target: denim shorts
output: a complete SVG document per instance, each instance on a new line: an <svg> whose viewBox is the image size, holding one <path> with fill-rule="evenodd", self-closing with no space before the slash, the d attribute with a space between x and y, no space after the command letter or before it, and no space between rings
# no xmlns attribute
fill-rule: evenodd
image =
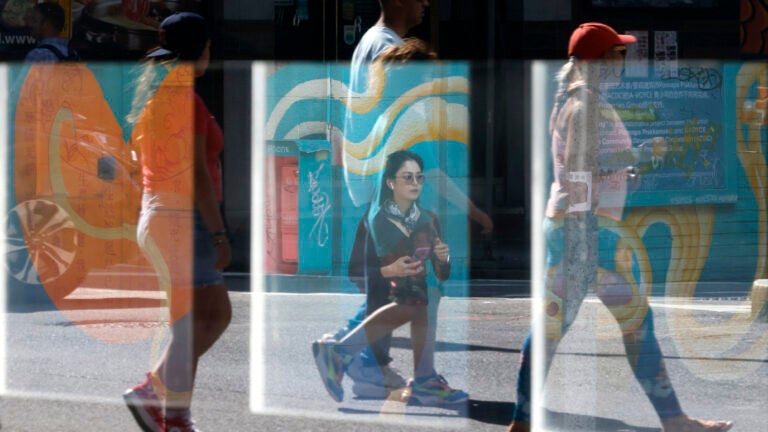
<svg viewBox="0 0 768 432"><path fill-rule="evenodd" d="M217 253L211 233L199 212L195 209L194 214L194 259L193 274L195 287L201 287L219 284L223 284L224 281L222 271L215 268Z"/></svg>

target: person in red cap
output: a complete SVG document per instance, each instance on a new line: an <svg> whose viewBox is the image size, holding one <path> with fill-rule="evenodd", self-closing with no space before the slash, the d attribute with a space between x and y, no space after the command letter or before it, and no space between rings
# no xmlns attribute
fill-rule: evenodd
<svg viewBox="0 0 768 432"><path fill-rule="evenodd" d="M653 316L641 284L636 283L632 268L632 250L620 243L615 235L598 227L598 217L622 220L628 184L636 179L637 169L620 164L622 159L608 156L628 152L631 147L631 138L615 110L601 96L601 92L621 79L628 44L636 42L635 36L618 34L613 28L601 23L583 23L571 34L568 50L569 61L557 73L558 88L550 120L551 148L554 178L543 224L546 241L547 259L543 321L545 337L543 368L546 377L558 345L572 324L589 289L593 288L598 297L613 315L621 329L628 360L635 376L660 419L663 432L712 432L729 430L733 422L697 420L684 414L669 378L653 327ZM531 334L523 344L518 375L516 405L508 432L531 431ZM609 246L612 253L598 254L599 248ZM622 257L628 257L620 265L630 270L620 272L617 268Z"/></svg>

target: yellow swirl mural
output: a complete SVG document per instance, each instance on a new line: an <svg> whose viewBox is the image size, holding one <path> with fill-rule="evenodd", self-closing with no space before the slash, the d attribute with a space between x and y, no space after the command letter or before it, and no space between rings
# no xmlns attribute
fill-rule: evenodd
<svg viewBox="0 0 768 432"><path fill-rule="evenodd" d="M442 97L452 94L469 94L469 82L466 77L452 76L437 78L406 89L392 100L386 100L384 89L393 86L381 65L373 64L371 72L375 77L363 93L349 93L347 85L333 78L313 79L298 84L282 95L270 113L266 126L267 139L296 139L315 134L324 134L330 129L334 144L342 149L346 169L350 172L363 176L377 173L387 153L379 151L385 147L389 151L411 147L414 143L441 140L450 140L469 144L468 110L465 104L448 102ZM342 133L342 125L321 121L304 120L295 122L289 132L281 135L277 133L278 125L289 117L288 112L294 104L311 99L325 100L329 98L342 104L351 112L357 114L367 114L377 107L386 106L370 127L370 133L360 141L353 141ZM385 136L390 130L393 134L385 140Z"/></svg>

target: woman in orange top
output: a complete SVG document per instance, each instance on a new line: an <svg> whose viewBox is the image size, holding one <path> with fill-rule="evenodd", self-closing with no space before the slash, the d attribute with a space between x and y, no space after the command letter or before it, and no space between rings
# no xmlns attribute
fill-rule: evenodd
<svg viewBox="0 0 768 432"><path fill-rule="evenodd" d="M170 341L143 383L127 390L123 397L143 431L197 431L189 411L198 360L218 339L231 321L231 305L221 272L231 261L231 251L219 205L222 195L219 155L223 148L223 133L202 100L194 91L194 79L204 74L210 62L210 42L207 26L202 16L182 11L167 18L160 25L160 47L150 52L137 89L131 120L135 122L132 138L141 151L141 164L144 192L137 236L141 248L153 264L168 298L171 327Z"/></svg>

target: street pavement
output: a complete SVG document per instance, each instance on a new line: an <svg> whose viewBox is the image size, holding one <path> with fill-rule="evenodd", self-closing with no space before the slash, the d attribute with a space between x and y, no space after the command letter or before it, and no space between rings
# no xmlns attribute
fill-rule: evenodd
<svg viewBox="0 0 768 432"><path fill-rule="evenodd" d="M336 330L355 311L364 298L361 294L285 293L252 294L232 280L233 322L223 337L201 361L192 410L202 431L416 431L433 430L504 431L514 407L518 351L529 330L531 299L523 297L445 297L440 306L436 367L452 386L466 390L472 398L467 405L451 409L418 406L393 394L387 401L357 399L352 394L350 380L345 380L345 400L338 404L326 394L312 359L310 344L323 333ZM120 399L123 390L141 381L161 347L167 327L157 321L164 316L159 293L80 288L59 305L63 312L50 305L6 313L3 391L0 401L0 423L3 431L140 431ZM666 358L668 371L684 408L690 415L735 420L734 431L760 432L768 430L768 324L751 320L749 302L731 299L667 299L655 296L652 300L657 334ZM570 332L561 343L544 391L548 431L659 431L659 422L627 364L618 327L600 302L590 296ZM396 330L393 341L394 366L407 376L412 368L408 326Z"/></svg>

